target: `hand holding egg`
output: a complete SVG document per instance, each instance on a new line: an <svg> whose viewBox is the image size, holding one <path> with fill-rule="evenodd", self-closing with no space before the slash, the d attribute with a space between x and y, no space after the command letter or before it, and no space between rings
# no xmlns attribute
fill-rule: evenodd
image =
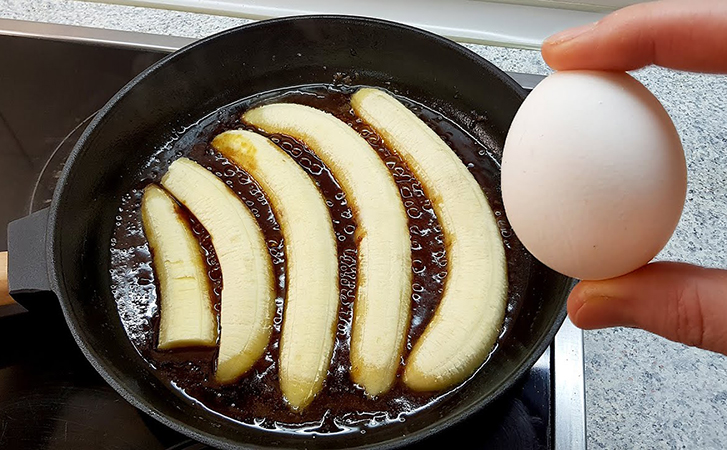
<svg viewBox="0 0 727 450"><path fill-rule="evenodd" d="M666 244L678 223L686 196L686 166L680 139L670 118L659 102L642 84L623 72L565 71L552 74L532 91L516 114L505 143L502 165L502 193L507 216L516 234L528 250L539 260L558 272L583 280L597 280L618 277L647 264Z"/></svg>
<svg viewBox="0 0 727 450"><path fill-rule="evenodd" d="M720 0L704 0L697 2L671 1L665 0L626 7L596 23L565 31L547 39L542 46L543 59L555 70L579 70L584 69L614 71L631 70L654 64L679 70L727 74L727 2ZM637 327L679 342L722 353L727 355L727 316L723 313L727 307L727 271L676 263L659 262L649 264L618 278L599 281L580 282L571 293L568 302L568 313L574 325L587 329L621 326Z"/></svg>

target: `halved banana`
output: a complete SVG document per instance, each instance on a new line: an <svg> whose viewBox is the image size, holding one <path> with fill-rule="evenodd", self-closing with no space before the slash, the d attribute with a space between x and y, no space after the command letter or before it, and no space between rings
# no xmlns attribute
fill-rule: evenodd
<svg viewBox="0 0 727 450"><path fill-rule="evenodd" d="M145 187L141 207L143 227L153 256L154 273L159 281L160 321L158 348L163 350L182 347L199 346L215 346L217 338L217 319L212 307L211 290L201 247L195 238L187 221L180 216L176 203L163 189L153 184Z"/></svg>
<svg viewBox="0 0 727 450"><path fill-rule="evenodd" d="M202 224L210 234L220 265L223 283L220 320L220 345L215 376L218 382L229 383L240 378L262 355L270 339L274 309L274 292L272 262L262 233L252 214L232 190L213 174L198 164L186 158L181 158L173 162L160 183L188 209Z"/></svg>
<svg viewBox="0 0 727 450"><path fill-rule="evenodd" d="M323 197L313 181L291 157L265 137L248 131L236 130L224 132L213 139L212 147L249 173L261 186L270 202L280 225L285 245L287 287L279 359L279 373L282 393L293 410L304 409L322 388L331 360L334 345L339 303L337 245L328 208Z"/></svg>
<svg viewBox="0 0 727 450"><path fill-rule="evenodd" d="M368 396L374 397L388 391L395 381L409 324L411 288L411 247L407 217L395 182L382 160L358 133L332 115L307 106L292 104L272 104L250 110L243 115L243 120L270 133L279 133L291 136L302 141L321 158L341 185L352 208L357 224L355 237L358 245L358 285L355 299L350 358L352 379L364 388Z"/></svg>
<svg viewBox="0 0 727 450"><path fill-rule="evenodd" d="M507 278L504 248L495 217L480 186L455 153L423 122L393 97L379 90L367 88L358 90L352 97L352 105L356 113L374 128L387 144L403 158L420 181L442 226L448 261L447 277L442 298L433 318L416 344L406 362L404 381L411 389L423 391L439 390L463 381L481 365L496 341L504 317L507 293Z"/></svg>

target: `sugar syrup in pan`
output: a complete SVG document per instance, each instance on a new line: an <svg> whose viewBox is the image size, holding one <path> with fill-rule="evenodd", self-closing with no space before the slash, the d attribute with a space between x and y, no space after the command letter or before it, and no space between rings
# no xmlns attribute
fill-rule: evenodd
<svg viewBox="0 0 727 450"><path fill-rule="evenodd" d="M289 137L275 134L267 136L294 158L319 186L329 207L338 244L341 301L334 353L324 389L302 413L292 413L284 403L279 386L277 364L285 288L285 249L279 226L262 190L252 178L213 150L209 144L213 137L225 130L241 128L260 132L240 121L240 114L251 107L266 103L283 102L306 104L331 113L351 126L372 145L389 169L400 191L408 217L412 247L412 318L405 353L409 351L428 323L440 299L446 275L446 255L440 225L422 188L405 163L384 144L381 138L352 112L348 99L356 88L327 85L315 85L271 92L242 100L219 110L182 132L160 149L141 175L139 184L122 198L111 246L112 269L111 286L127 334L141 355L172 388L195 403L241 423L273 430L315 433L365 432L366 428L404 420L407 416L447 395L443 393L415 393L398 382L391 391L373 400L366 398L362 389L350 380L348 353L356 285L356 247L353 239L356 223L344 193L325 165L304 144ZM156 351L159 318L157 288L151 263L151 256L141 225L140 205L143 188L151 182L158 182L172 161L182 156L189 157L213 172L237 193L254 214L265 236L274 266L276 285L276 310L271 341L263 357L240 381L228 386L217 385L213 380L216 349L197 348L171 351ZM509 296L503 334L515 316L528 278L528 257L514 237L505 219L499 191L499 169L490 149L445 117L422 105L399 96L400 100L437 132L460 157L483 188L496 215L505 244L508 262ZM179 210L190 222L206 257L209 279L214 292L213 308L220 312L221 272L209 234L181 205Z"/></svg>

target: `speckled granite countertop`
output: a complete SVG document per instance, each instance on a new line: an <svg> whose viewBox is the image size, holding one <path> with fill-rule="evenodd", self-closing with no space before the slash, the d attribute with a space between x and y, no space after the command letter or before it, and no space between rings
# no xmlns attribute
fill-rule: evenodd
<svg viewBox="0 0 727 450"><path fill-rule="evenodd" d="M585 332L585 363L587 406L588 445L590 449L606 448L611 449L641 448L658 449L727 449L727 357L673 343L638 330L615 329ZM650 68L634 73L662 102L671 115L683 140L688 164L689 182L687 201L682 219L671 241L659 258L727 268L727 77L681 73L657 68ZM0 17L192 37L201 37L246 22L240 19L59 0L0 0ZM543 74L550 72L538 52L494 47L467 46L505 70Z"/></svg>

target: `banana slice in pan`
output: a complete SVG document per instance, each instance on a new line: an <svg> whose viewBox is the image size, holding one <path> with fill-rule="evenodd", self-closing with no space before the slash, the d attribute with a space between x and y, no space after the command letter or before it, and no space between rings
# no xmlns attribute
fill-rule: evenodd
<svg viewBox="0 0 727 450"><path fill-rule="evenodd" d="M485 360L497 339L506 307L507 285L506 262L503 243L494 215L480 186L455 153L423 122L393 97L377 89L365 88L354 93L351 103L356 113L376 130L389 146L403 158L420 181L433 206L442 226L448 260L447 277L442 298L433 318L407 358L403 379L405 383L414 390L426 391L444 389L462 381L472 374Z"/></svg>
<svg viewBox="0 0 727 450"><path fill-rule="evenodd" d="M155 185L148 185L144 191L141 208L143 228L152 252L155 274L159 282L160 314L160 323L158 348L163 350L191 346L215 346L217 338L217 319L212 307L211 290L201 248L188 223L178 212L178 207L172 198L162 189Z"/></svg>
<svg viewBox="0 0 727 450"><path fill-rule="evenodd" d="M358 284L355 300L350 354L352 380L364 388L368 396L375 397L389 390L395 380L409 324L411 288L411 247L407 217L395 182L382 160L358 133L334 116L311 107L293 104L270 104L253 109L243 114L243 120L269 133L281 133L303 141L329 168L342 187L352 208L357 225L355 236L358 248L357 276Z"/></svg>
<svg viewBox="0 0 727 450"><path fill-rule="evenodd" d="M236 130L224 132L213 139L212 146L231 161L246 171L261 185L271 204L280 225L285 244L287 285L279 361L280 384L284 397L293 410L304 409L322 388L329 368L334 347L339 301L337 246L329 211L324 199L314 182L291 157L265 137L248 131Z"/></svg>
<svg viewBox="0 0 727 450"><path fill-rule="evenodd" d="M272 262L262 233L253 215L231 189L205 168L186 158L180 158L171 164L167 173L163 176L161 184L189 210L202 224L210 234L221 267L223 284L221 303L219 351L215 376L219 383L231 383L246 373L262 355L270 339L274 309L274 292Z"/></svg>

